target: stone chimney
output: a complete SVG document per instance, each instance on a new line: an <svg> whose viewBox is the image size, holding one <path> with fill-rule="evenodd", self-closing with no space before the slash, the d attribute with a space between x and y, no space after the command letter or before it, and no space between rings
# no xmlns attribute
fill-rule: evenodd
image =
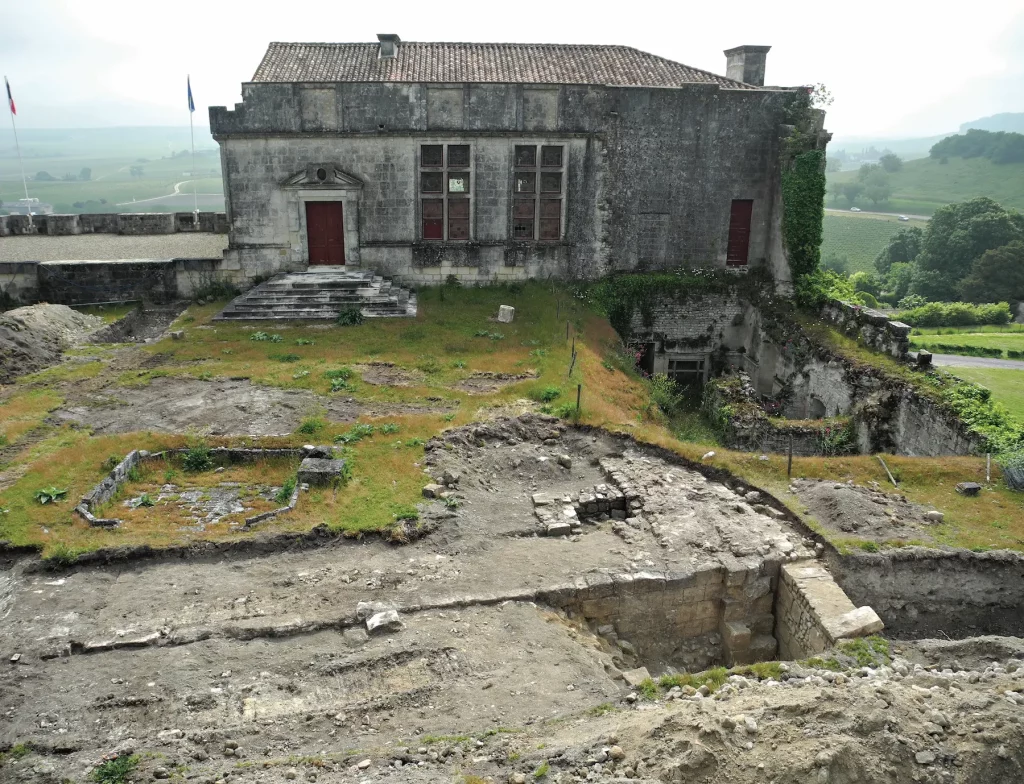
<svg viewBox="0 0 1024 784"><path fill-rule="evenodd" d="M397 34L378 34L377 36L380 43L379 58L384 59L394 58L397 53L398 44L401 40ZM763 75L763 64L762 66L762 77Z"/></svg>
<svg viewBox="0 0 1024 784"><path fill-rule="evenodd" d="M727 78L742 82L759 87L764 85L767 52L770 50L771 46L744 45L723 51L727 58Z"/></svg>

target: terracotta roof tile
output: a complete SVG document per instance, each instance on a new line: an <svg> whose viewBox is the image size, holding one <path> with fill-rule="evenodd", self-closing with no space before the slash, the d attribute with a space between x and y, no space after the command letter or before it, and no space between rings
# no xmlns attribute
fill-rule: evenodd
<svg viewBox="0 0 1024 784"><path fill-rule="evenodd" d="M275 43L270 44L253 78L252 82L386 82L588 84L623 86L673 87L693 83L715 84L731 89L759 89L752 86L625 46L538 44L439 43L399 42L395 58L379 59L377 43Z"/></svg>

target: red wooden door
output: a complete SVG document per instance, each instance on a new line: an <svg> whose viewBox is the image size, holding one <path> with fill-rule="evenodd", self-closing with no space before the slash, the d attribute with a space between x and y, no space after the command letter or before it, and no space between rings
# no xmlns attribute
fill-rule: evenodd
<svg viewBox="0 0 1024 784"><path fill-rule="evenodd" d="M342 202L306 202L306 210L309 264L345 265L344 245L343 208Z"/></svg>
<svg viewBox="0 0 1024 784"><path fill-rule="evenodd" d="M753 200L732 200L727 251L727 266L746 266L748 262L748 256Z"/></svg>

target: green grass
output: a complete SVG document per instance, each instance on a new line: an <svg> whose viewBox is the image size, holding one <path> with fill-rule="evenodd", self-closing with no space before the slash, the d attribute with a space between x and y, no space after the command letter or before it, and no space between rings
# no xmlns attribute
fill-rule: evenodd
<svg viewBox="0 0 1024 784"><path fill-rule="evenodd" d="M137 755L121 756L103 763L93 770L90 777L92 781L98 784L123 784L129 780L129 776L139 763L141 758Z"/></svg>
<svg viewBox="0 0 1024 784"><path fill-rule="evenodd" d="M929 215L941 206L982 196L991 198L1008 208L1024 210L1024 163L1017 163L997 165L984 158L967 159L951 157L945 165L936 159L926 158L905 162L901 171L889 176L894 193L889 201L876 206L861 197L856 204L863 209L888 212ZM857 170L828 174L829 184L834 181L845 182L856 180ZM827 206L850 207L844 197L834 203L830 194L827 199Z"/></svg>
<svg viewBox="0 0 1024 784"><path fill-rule="evenodd" d="M1020 420L1024 420L1024 370L976 367L954 367L949 370L957 376L982 385L991 390L993 398L1007 408L1011 414Z"/></svg>
<svg viewBox="0 0 1024 784"><path fill-rule="evenodd" d="M900 229L910 226L924 227L925 222L916 220L901 222L895 217L851 213L841 214L827 212L824 217L823 228L823 241L821 255L823 261L832 254L847 258L849 266L847 271L851 273L859 271L875 272L874 259L887 243L890 237Z"/></svg>

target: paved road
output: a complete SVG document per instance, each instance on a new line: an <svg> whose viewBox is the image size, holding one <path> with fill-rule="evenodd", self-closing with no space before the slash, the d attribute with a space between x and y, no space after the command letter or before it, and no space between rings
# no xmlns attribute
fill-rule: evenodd
<svg viewBox="0 0 1024 784"><path fill-rule="evenodd" d="M851 214L868 215L877 215L895 218L904 213L880 212L861 210L860 212ZM923 215L905 214L909 218L916 220L922 220L926 221L930 220L930 216ZM825 208L825 212L838 213L850 213L850 209Z"/></svg>
<svg viewBox="0 0 1024 784"><path fill-rule="evenodd" d="M1010 360L986 357L965 356L955 355L933 354L932 359L934 365L943 366L980 367L1013 369L1024 371L1024 361Z"/></svg>

